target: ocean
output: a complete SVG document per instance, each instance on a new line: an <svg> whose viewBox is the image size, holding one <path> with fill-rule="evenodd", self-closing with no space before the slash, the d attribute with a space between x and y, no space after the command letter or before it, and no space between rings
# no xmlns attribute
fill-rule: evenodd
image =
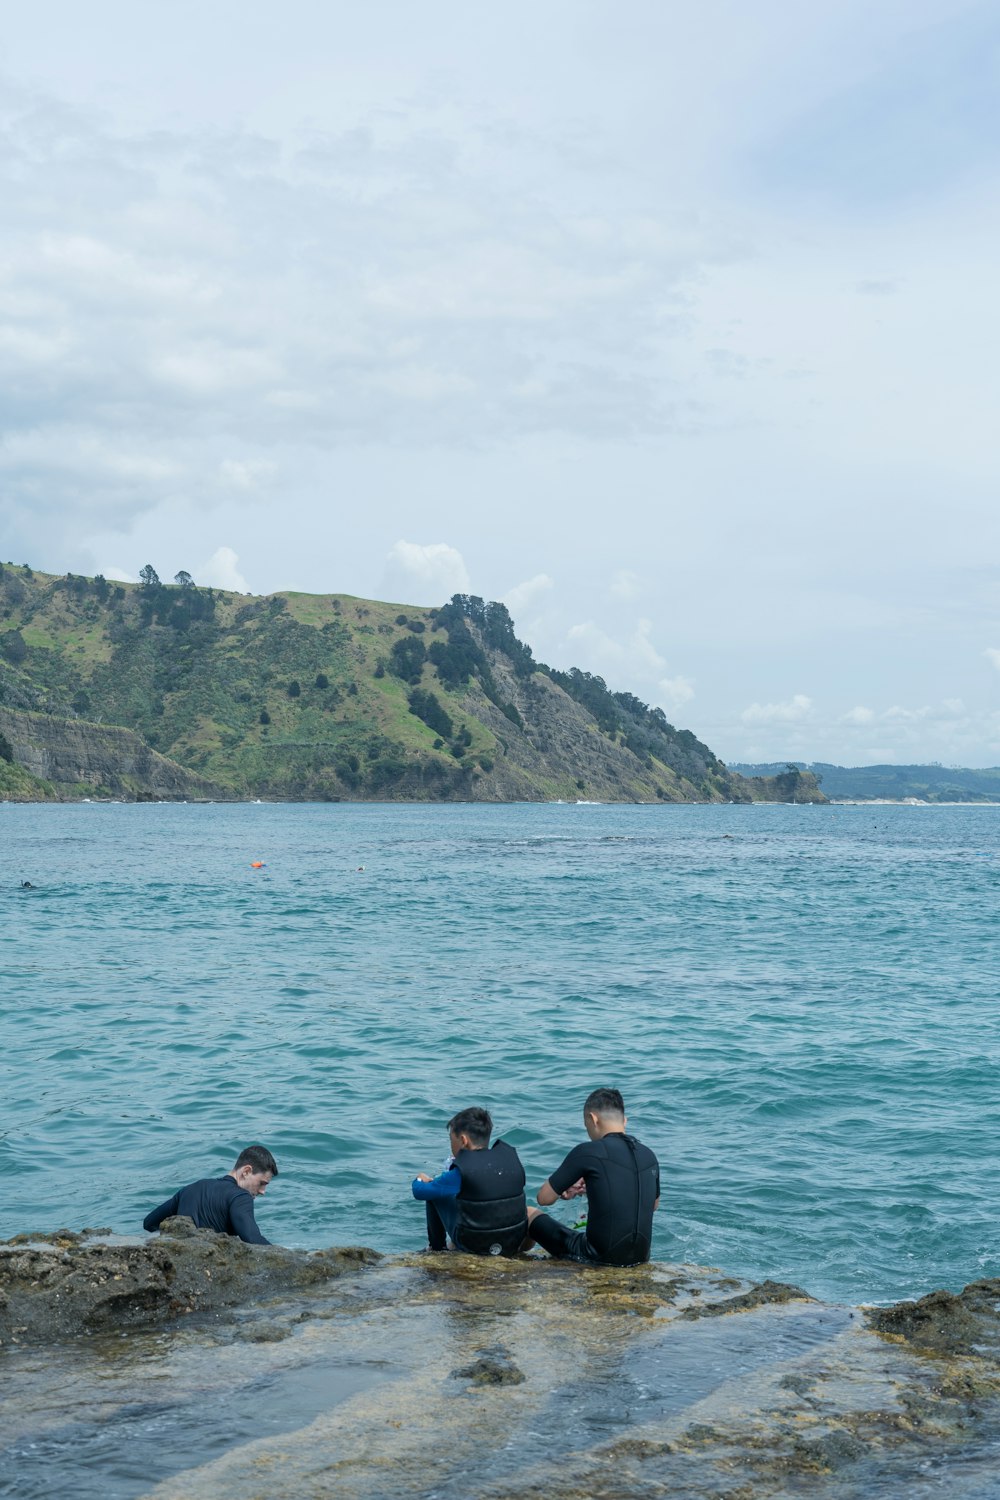
<svg viewBox="0 0 1000 1500"><path fill-rule="evenodd" d="M996 922L1000 869L1000 807L493 805L0 805L1 1236L66 1226L138 1231L144 1214L186 1181L227 1171L241 1145L261 1140L275 1152L281 1171L256 1210L267 1238L293 1246L363 1243L391 1253L423 1244L423 1212L408 1190L414 1172L439 1170L447 1151L446 1119L464 1104L483 1104L523 1158L532 1193L582 1135L582 1099L599 1083L622 1089L632 1130L660 1156L663 1189L653 1256L793 1282L826 1300L886 1301L999 1274L1000 984Z"/></svg>

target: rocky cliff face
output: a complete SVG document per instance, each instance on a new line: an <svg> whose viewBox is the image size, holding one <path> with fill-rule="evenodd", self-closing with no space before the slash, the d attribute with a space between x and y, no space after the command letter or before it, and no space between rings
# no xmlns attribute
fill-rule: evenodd
<svg viewBox="0 0 1000 1500"><path fill-rule="evenodd" d="M498 750L492 769L472 784L472 800L543 800L547 797L634 802L727 800L720 792L709 799L684 778L665 767L649 768L619 741L600 732L591 714L549 677L540 673L519 680L500 653L490 655L494 678L505 699L514 704L522 717L523 727L516 725L487 698L476 681L471 684L465 700L469 713L487 726L496 737Z"/></svg>
<svg viewBox="0 0 1000 1500"><path fill-rule="evenodd" d="M0 708L0 731L10 744L15 762L35 777L51 784L58 795L80 797L92 793L135 800L163 800L214 799L227 794L213 784L150 748L140 736L129 729Z"/></svg>

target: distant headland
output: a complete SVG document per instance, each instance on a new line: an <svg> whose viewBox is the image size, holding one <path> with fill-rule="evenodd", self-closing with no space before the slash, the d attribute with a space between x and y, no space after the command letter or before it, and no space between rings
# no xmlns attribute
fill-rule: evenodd
<svg viewBox="0 0 1000 1500"><path fill-rule="evenodd" d="M729 769L748 777L769 776L793 768L814 778L830 801L937 803L1000 803L1000 768L975 769L946 767L936 763L908 765L885 764L856 767L845 767L824 763L787 762L771 764L734 763Z"/></svg>
<svg viewBox="0 0 1000 1500"><path fill-rule="evenodd" d="M165 584L148 564L138 585L72 575L58 576L0 563L0 799L65 800L72 798L488 801L737 802L825 802L812 773L782 766L775 775L745 776L732 771L689 730L674 728L662 711L582 670L559 671L535 660L503 605L460 594L438 609L287 591L259 597L197 586L186 572Z"/></svg>

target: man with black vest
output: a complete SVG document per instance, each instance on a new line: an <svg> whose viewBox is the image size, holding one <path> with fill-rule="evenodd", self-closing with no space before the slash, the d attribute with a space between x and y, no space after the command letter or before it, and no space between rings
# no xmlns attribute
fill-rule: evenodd
<svg viewBox="0 0 1000 1500"><path fill-rule="evenodd" d="M544 1207L586 1193L588 1202L586 1228L574 1230L547 1214L531 1208L530 1237L552 1256L592 1264L623 1266L639 1264L649 1259L652 1235L652 1215L659 1205L660 1189L659 1165L653 1152L628 1133L622 1094L616 1088L596 1088L585 1101L583 1112L588 1141L575 1147L540 1189L536 1201Z"/></svg>
<svg viewBox="0 0 1000 1500"><path fill-rule="evenodd" d="M525 1173L515 1150L498 1139L491 1147L492 1121L487 1110L474 1106L458 1112L448 1123L452 1156L450 1164L435 1178L419 1172L412 1182L413 1197L425 1203L429 1248L436 1251L445 1250L448 1237L457 1250L478 1255L516 1256L526 1238L528 1217L524 1191Z"/></svg>

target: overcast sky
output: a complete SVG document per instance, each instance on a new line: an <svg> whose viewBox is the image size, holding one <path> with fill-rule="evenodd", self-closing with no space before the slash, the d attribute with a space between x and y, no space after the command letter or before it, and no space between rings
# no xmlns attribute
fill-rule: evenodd
<svg viewBox="0 0 1000 1500"><path fill-rule="evenodd" d="M36 0L7 14L0 40L0 556L48 570L135 578L143 565L257 593L292 587L437 605L458 589L505 601L540 660L595 671L704 737L723 758L1000 764L1000 519L998 461L1000 8L956 0L631 0L547 0L544 4L393 0L208 0L136 5L134 0Z"/></svg>

